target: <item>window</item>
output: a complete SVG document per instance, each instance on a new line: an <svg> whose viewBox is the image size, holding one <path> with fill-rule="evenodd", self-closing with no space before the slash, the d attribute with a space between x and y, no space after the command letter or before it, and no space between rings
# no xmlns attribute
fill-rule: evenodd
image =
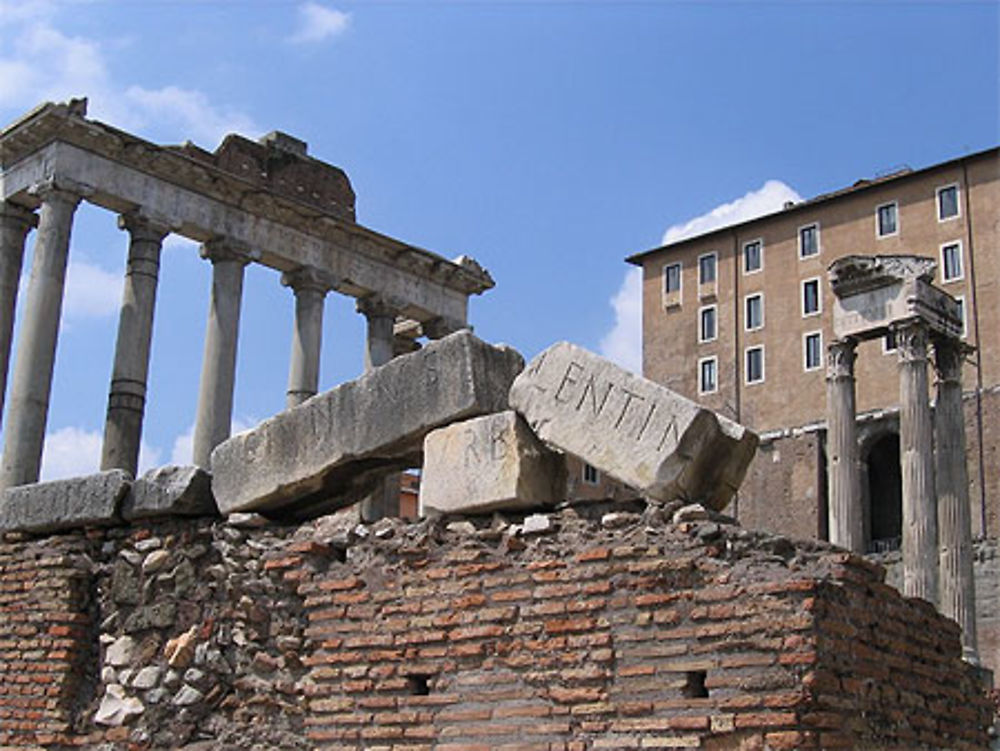
<svg viewBox="0 0 1000 751"><path fill-rule="evenodd" d="M958 187L955 183L938 189L937 192L937 203L938 221L943 221L958 217L960 213Z"/></svg>
<svg viewBox="0 0 1000 751"><path fill-rule="evenodd" d="M807 258L818 254L820 250L819 239L819 228L818 224L814 223L799 229L799 252L800 258Z"/></svg>
<svg viewBox="0 0 1000 751"><path fill-rule="evenodd" d="M954 242L941 245L941 255L942 279L946 282L959 280L963 278L962 255L962 247L960 242Z"/></svg>
<svg viewBox="0 0 1000 751"><path fill-rule="evenodd" d="M597 485L599 482L599 472L594 466L584 462L582 471L583 475L583 483L590 485Z"/></svg>
<svg viewBox="0 0 1000 751"><path fill-rule="evenodd" d="M803 317L815 315L821 313L820 288L819 278L805 280L802 283L802 313Z"/></svg>
<svg viewBox="0 0 1000 751"><path fill-rule="evenodd" d="M750 331L762 328L764 324L764 302L762 293L758 293L749 295L745 298L745 330Z"/></svg>
<svg viewBox="0 0 1000 751"><path fill-rule="evenodd" d="M764 381L764 348L761 346L757 346L746 349L745 354L745 380L747 384L752 384Z"/></svg>
<svg viewBox="0 0 1000 751"><path fill-rule="evenodd" d="M884 237L894 235L898 232L897 204L894 202L881 205L876 209L877 237Z"/></svg>
<svg viewBox="0 0 1000 751"><path fill-rule="evenodd" d="M965 298L957 295L956 300L958 304L958 312L961 323L961 337L966 339L967 333L967 322L965 308Z"/></svg>
<svg viewBox="0 0 1000 751"><path fill-rule="evenodd" d="M699 256L698 262L699 266L699 284L704 285L714 285L716 281L717 268L717 255L713 253Z"/></svg>
<svg viewBox="0 0 1000 751"><path fill-rule="evenodd" d="M747 274L756 272L761 270L763 265L763 246L761 240L756 240L745 244L743 249L744 273Z"/></svg>
<svg viewBox="0 0 1000 751"><path fill-rule="evenodd" d="M717 309L715 305L702 307L699 312L699 342L707 342L715 340L717 336Z"/></svg>
<svg viewBox="0 0 1000 751"><path fill-rule="evenodd" d="M681 287L681 263L674 263L665 266L663 274L664 278L664 292L667 294L679 292Z"/></svg>
<svg viewBox="0 0 1000 751"><path fill-rule="evenodd" d="M705 394L717 392L717 358L713 356L714 357L705 358L698 360L699 376L699 383L698 388L699 394Z"/></svg>
<svg viewBox="0 0 1000 751"><path fill-rule="evenodd" d="M811 371L820 368L822 361L822 336L820 332L812 332L805 335L803 340L804 368L805 371Z"/></svg>

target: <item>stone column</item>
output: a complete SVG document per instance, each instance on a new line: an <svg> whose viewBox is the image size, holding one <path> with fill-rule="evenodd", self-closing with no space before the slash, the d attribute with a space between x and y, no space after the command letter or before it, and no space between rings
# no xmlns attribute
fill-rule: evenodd
<svg viewBox="0 0 1000 751"><path fill-rule="evenodd" d="M902 483L902 550L904 574L904 594L937 604L938 563L937 516L934 481L933 436L927 377L927 355L928 333L926 324L918 320L909 320L894 326L899 355L900 397L900 448Z"/></svg>
<svg viewBox="0 0 1000 751"><path fill-rule="evenodd" d="M857 553L864 553L864 533L856 431L854 362L856 358L856 341L850 338L833 341L828 347L827 370L827 394L828 432L827 443L829 490L829 527L830 541Z"/></svg>
<svg viewBox="0 0 1000 751"><path fill-rule="evenodd" d="M393 328L396 311L381 298L374 295L357 301L357 310L367 318L367 332L364 363L367 372L386 363L395 356L395 346ZM400 480L397 472L383 478L373 492L361 502L360 512L362 521L372 522L387 516L399 516L399 506Z"/></svg>
<svg viewBox="0 0 1000 751"><path fill-rule="evenodd" d="M81 199L80 195L47 184L35 190L41 201L39 223L19 338L17 360L14 368L2 464L0 468L0 489L37 482L39 476L63 296L73 216Z"/></svg>
<svg viewBox="0 0 1000 751"><path fill-rule="evenodd" d="M212 286L206 332L193 446L193 464L209 469L211 451L230 435L235 378L238 333L244 270L251 257L244 249L224 240L215 240L203 245L202 256L213 263Z"/></svg>
<svg viewBox="0 0 1000 751"><path fill-rule="evenodd" d="M287 408L295 407L316 394L318 389L325 295L334 285L327 275L315 268L303 267L297 270L282 275L282 284L291 287L295 296L295 316L286 401Z"/></svg>
<svg viewBox="0 0 1000 751"><path fill-rule="evenodd" d="M964 356L972 349L956 339L940 337L934 343L937 378L934 418L935 448L935 474L937 490L940 543L940 609L943 614L955 620L962 628L963 658L978 665L975 593L973 573L972 540L965 444L965 427L962 403L961 369Z"/></svg>
<svg viewBox="0 0 1000 751"><path fill-rule="evenodd" d="M16 302L26 237L29 230L37 224L37 216L32 212L3 200L0 204L0 424L2 419Z"/></svg>
<svg viewBox="0 0 1000 751"><path fill-rule="evenodd" d="M145 404L149 357L162 241L169 232L169 228L152 223L147 219L133 214L119 217L119 227L129 232L129 248L108 404L102 451L101 470L122 469L135 476L137 472Z"/></svg>

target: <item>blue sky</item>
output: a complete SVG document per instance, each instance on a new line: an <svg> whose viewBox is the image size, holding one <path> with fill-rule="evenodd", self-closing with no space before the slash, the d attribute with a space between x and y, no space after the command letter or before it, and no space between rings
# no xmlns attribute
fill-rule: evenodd
<svg viewBox="0 0 1000 751"><path fill-rule="evenodd" d="M255 0L145 0L141 2L0 0L0 122L7 123L42 101L89 95L91 115L157 142L193 141L211 150L230 129L254 137L278 128L308 141L311 154L346 169L355 189L360 223L446 256L472 255L493 273L498 287L471 302L470 317L480 337L514 345L528 357L563 338L634 364L638 356L637 285L623 257L659 245L669 228L697 227L779 207L786 197L809 197L904 164L919 167L998 144L1000 6L995 2L541 2L413 1L346 3ZM109 213L84 206L78 213L48 427L45 477L97 469L127 239ZM172 238L164 251L153 345L145 442L146 465L183 459L195 411L210 271L191 244ZM268 269L250 267L244 296L235 410L237 427L249 425L283 408L293 299ZM327 300L321 382L324 389L360 374L362 323L350 300L333 294Z"/></svg>

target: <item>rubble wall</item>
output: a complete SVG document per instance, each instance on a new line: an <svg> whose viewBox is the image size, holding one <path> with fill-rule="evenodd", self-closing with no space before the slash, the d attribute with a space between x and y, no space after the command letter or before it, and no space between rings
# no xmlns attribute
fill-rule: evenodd
<svg viewBox="0 0 1000 751"><path fill-rule="evenodd" d="M5 615L24 612L26 621L5 617L0 624L0 645L21 661L0 673L0 745L113 749L382 749L386 751L677 748L983 749L990 715L984 693L960 660L957 628L918 601L906 600L881 581L881 568L820 543L794 543L783 537L748 531L698 510L672 520L674 509L655 506L632 512L588 506L541 515L428 520L409 525L395 519L357 528L341 515L294 527L243 529L212 519L160 522L0 545ZM17 686L44 664L52 694L29 716L19 710Z"/></svg>

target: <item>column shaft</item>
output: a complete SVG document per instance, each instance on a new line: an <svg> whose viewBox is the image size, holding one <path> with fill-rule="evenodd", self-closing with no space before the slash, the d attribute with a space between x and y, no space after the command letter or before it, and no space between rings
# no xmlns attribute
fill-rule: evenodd
<svg viewBox="0 0 1000 751"><path fill-rule="evenodd" d="M395 318L395 312L392 308L376 298L368 298L358 301L358 310L367 317L367 332L365 354L365 370L369 371L390 361L395 353L393 326ZM385 477L372 492L361 503L361 519L366 522L372 522L387 516L399 516L399 506L400 480L397 472Z"/></svg>
<svg viewBox="0 0 1000 751"><path fill-rule="evenodd" d="M50 187L38 191L42 201L38 229L19 338L17 360L14 369L2 464L0 468L0 488L38 482L39 476L62 304L73 216L80 200L78 195Z"/></svg>
<svg viewBox="0 0 1000 751"><path fill-rule="evenodd" d="M965 346L956 340L939 339L935 343L935 364L938 375L934 416L935 452L935 474L937 490L940 543L940 608L942 613L952 618L961 626L964 658L978 664L975 591L973 572L972 540L965 444L965 428L962 402L961 369Z"/></svg>
<svg viewBox="0 0 1000 751"><path fill-rule="evenodd" d="M286 406L290 408L300 404L316 394L318 389L325 295L331 285L316 270L304 268L282 276L282 283L293 288L295 296L295 316L286 400Z"/></svg>
<svg viewBox="0 0 1000 751"><path fill-rule="evenodd" d="M108 404L101 461L101 470L122 469L137 475L144 412L151 339L162 241L169 230L135 216L120 217L119 226L129 231L130 241Z"/></svg>
<svg viewBox="0 0 1000 751"><path fill-rule="evenodd" d="M203 247L203 255L213 263L211 296L206 332L193 446L193 461L196 466L209 469L211 451L230 435L233 403L239 322L244 271L249 256L220 242L213 242Z"/></svg>
<svg viewBox="0 0 1000 751"><path fill-rule="evenodd" d="M37 224L37 218L34 213L4 201L0 203L0 425L2 420L16 303L26 237L29 230Z"/></svg>
<svg viewBox="0 0 1000 751"><path fill-rule="evenodd" d="M856 343L849 339L832 342L828 349L827 388L828 431L827 442L829 489L829 519L830 541L857 553L864 553L863 519L857 455L854 364L856 355Z"/></svg>
<svg viewBox="0 0 1000 751"><path fill-rule="evenodd" d="M900 453L901 457L904 588L904 595L922 598L937 605L938 561L937 516L934 481L933 436L927 377L927 328L922 322L912 321L900 325L895 329L899 353L900 399Z"/></svg>

